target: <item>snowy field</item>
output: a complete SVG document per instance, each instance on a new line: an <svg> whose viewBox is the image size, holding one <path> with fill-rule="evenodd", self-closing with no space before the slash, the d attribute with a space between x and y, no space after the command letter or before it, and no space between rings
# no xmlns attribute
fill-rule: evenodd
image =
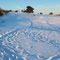
<svg viewBox="0 0 60 60"><path fill-rule="evenodd" d="M41 15L35 14L37 15L29 14L24 14L16 13L12 12L14 13L8 13L6 16L0 17L0 60L60 60L60 16L53 16L45 15Z"/></svg>

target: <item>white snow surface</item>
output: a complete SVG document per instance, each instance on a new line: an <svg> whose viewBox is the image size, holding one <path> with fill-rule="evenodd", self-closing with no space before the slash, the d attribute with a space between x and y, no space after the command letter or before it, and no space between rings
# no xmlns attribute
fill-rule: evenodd
<svg viewBox="0 0 60 60"><path fill-rule="evenodd" d="M6 16L0 17L0 60L60 60L60 16L55 16L51 15L53 16L46 15L42 15L34 14L36 15L32 14L24 14L18 13L12 12L14 13L8 13Z"/></svg>

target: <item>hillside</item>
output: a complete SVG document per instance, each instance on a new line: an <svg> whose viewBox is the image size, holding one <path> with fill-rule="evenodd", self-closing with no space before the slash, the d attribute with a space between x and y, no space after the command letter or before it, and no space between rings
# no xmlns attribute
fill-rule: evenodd
<svg viewBox="0 0 60 60"><path fill-rule="evenodd" d="M34 14L36 15L32 14L23 14L12 12L14 13L8 13L7 15L0 17L0 60L58 60L58 59L60 60L60 16L55 16L51 15L53 16L48 15L44 15Z"/></svg>

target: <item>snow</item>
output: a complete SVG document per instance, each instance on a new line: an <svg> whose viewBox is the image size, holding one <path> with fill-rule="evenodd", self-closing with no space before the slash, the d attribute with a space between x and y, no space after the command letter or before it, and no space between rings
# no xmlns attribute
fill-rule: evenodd
<svg viewBox="0 0 60 60"><path fill-rule="evenodd" d="M55 16L43 15L35 14L35 16L32 14L24 14L16 13L12 12L14 13L8 13L6 16L0 17L0 60L56 60L60 59L60 18L59 16ZM3 21L5 22L2 22Z"/></svg>

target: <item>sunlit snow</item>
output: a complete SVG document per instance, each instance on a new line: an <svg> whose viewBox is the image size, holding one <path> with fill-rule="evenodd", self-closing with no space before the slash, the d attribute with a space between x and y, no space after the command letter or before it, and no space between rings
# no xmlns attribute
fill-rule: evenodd
<svg viewBox="0 0 60 60"><path fill-rule="evenodd" d="M54 15L50 16L48 15L44 15L34 14L36 15L31 14L27 14L13 13L8 13L6 16L0 17L0 60L60 60L60 16L52 16ZM4 23L1 22L4 21Z"/></svg>

